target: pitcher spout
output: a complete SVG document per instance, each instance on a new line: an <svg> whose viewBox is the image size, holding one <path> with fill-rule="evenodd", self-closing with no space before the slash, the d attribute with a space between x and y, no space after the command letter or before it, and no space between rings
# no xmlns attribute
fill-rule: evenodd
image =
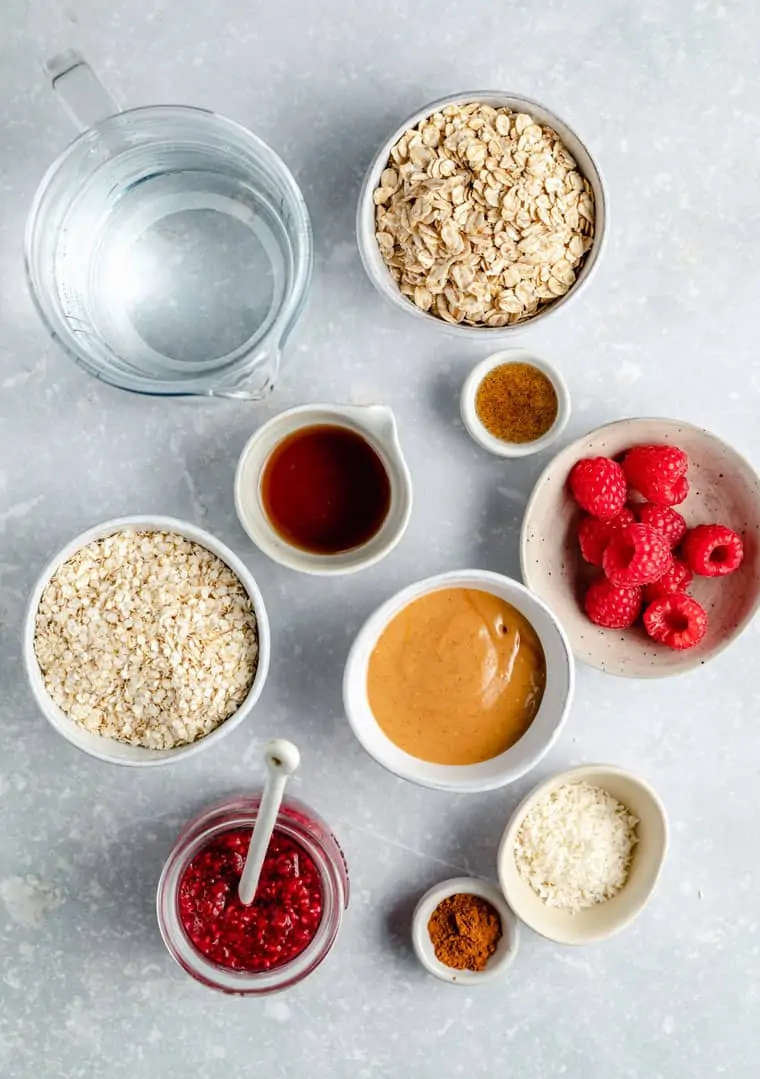
<svg viewBox="0 0 760 1079"><path fill-rule="evenodd" d="M271 347L258 353L247 363L233 369L229 375L203 391L203 396L241 400L258 401L266 399L275 387L281 362L281 351L279 347Z"/></svg>

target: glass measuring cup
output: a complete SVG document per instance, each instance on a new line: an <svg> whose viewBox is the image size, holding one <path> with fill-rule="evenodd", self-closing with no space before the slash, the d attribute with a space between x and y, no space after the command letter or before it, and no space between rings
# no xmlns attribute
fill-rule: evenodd
<svg viewBox="0 0 760 1079"><path fill-rule="evenodd" d="M25 254L28 281L37 309L52 335L82 368L112 385L145 394L261 398L275 385L283 346L303 307L312 271L312 238L307 206L289 170L273 151L244 127L204 109L170 106L145 107L120 112L82 57L69 51L46 64L54 88L82 133L48 169L35 196L26 227Z"/></svg>

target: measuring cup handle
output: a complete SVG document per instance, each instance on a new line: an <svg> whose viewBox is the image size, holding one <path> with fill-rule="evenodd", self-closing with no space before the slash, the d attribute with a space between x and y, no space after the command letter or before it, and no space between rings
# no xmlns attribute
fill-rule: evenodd
<svg viewBox="0 0 760 1079"><path fill-rule="evenodd" d="M49 59L45 65L45 71L51 80L52 87L57 94L76 127L83 131L100 121L121 111L82 56L74 50L68 50Z"/></svg>

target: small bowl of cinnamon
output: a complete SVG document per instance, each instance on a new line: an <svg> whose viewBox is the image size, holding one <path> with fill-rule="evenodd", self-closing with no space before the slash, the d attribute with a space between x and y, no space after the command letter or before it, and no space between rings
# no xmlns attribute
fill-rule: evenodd
<svg viewBox="0 0 760 1079"><path fill-rule="evenodd" d="M570 415L570 395L562 375L553 365L523 349L506 349L493 354L476 365L463 385L460 400L461 418L471 437L482 447L495 455L507 458L524 457L541 451L552 445L564 430Z"/></svg>
<svg viewBox="0 0 760 1079"><path fill-rule="evenodd" d="M469 986L500 976L513 961L518 950L519 938L518 923L499 889L488 881L479 878L461 877L444 881L427 891L419 901L413 915L412 940L414 950L422 966L432 975L451 984Z"/></svg>

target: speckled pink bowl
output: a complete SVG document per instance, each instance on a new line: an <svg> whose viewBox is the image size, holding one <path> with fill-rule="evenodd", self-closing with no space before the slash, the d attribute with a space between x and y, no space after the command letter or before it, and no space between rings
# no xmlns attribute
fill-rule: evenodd
<svg viewBox="0 0 760 1079"><path fill-rule="evenodd" d="M521 538L521 564L524 583L552 609L565 629L577 659L609 673L636 678L654 678L682 673L707 662L740 634L760 606L760 477L744 458L715 435L687 423L661 418L630 418L598 428L572 443L552 460L538 479L524 515ZM690 592L708 612L708 631L700 646L680 652L656 644L638 626L630 630L610 630L597 627L588 620L580 603L584 585L593 572L580 557L575 531L580 512L567 488L567 477L575 461L588 456L616 456L638 443L675 443L687 453L690 463L689 471L690 495L678 509L691 526L701 523L723 523L742 534L745 546L744 564L733 574L721 579L696 578Z"/></svg>

